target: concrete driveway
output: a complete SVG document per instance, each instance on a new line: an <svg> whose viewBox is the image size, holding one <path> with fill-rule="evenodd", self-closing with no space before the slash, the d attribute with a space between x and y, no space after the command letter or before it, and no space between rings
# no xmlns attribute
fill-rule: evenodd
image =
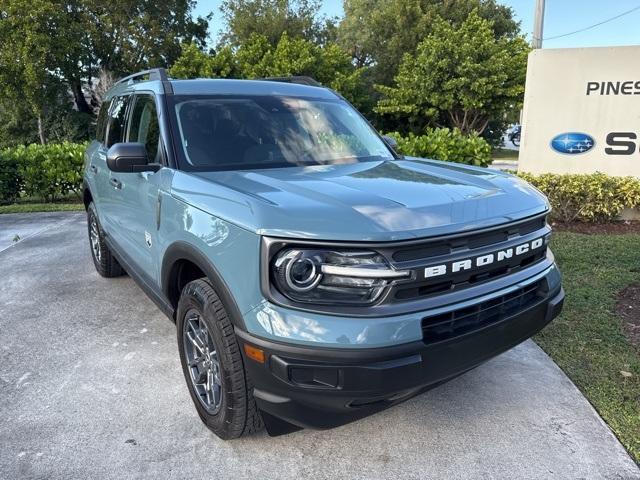
<svg viewBox="0 0 640 480"><path fill-rule="evenodd" d="M265 479L294 478L374 479L483 478L639 479L640 471L583 396L545 354L530 341L443 386L382 413L337 429L323 432L305 431L271 439L266 434L222 443L200 423L189 397L179 365L174 325L160 313L127 276L109 281L97 275L90 260L84 214L44 215L0 215L0 239L18 233L24 240L0 248L0 478L96 479L101 478L242 478ZM32 236L19 234L21 228Z"/></svg>

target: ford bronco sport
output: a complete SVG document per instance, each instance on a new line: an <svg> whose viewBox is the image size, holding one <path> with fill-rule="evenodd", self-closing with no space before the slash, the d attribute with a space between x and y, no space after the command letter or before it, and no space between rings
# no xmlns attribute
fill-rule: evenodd
<svg viewBox="0 0 640 480"><path fill-rule="evenodd" d="M98 273L110 278L127 272L168 317L176 321L179 354L190 395L203 422L222 439L234 438L265 426L271 435L306 427L322 429L338 426L393 405L471 369L537 333L561 311L564 295L559 272L549 249L548 203L541 193L519 178L493 170L398 155L390 138L381 137L357 111L333 91L304 78L261 80L170 80L161 68L123 78L108 92L99 113L96 138L87 148L84 193L92 258Z"/></svg>

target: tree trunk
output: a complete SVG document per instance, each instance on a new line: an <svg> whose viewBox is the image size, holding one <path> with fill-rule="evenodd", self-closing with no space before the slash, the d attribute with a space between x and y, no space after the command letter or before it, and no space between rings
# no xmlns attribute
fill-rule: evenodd
<svg viewBox="0 0 640 480"><path fill-rule="evenodd" d="M468 135L474 132L480 135L487 127L489 120L486 116L474 111L464 110L465 111L453 110L447 111L447 113L453 127L458 128L463 134Z"/></svg>
<svg viewBox="0 0 640 480"><path fill-rule="evenodd" d="M84 95L80 81L73 81L71 85L74 97L75 104L78 111L82 113L87 113L92 114L93 110L86 100Z"/></svg>
<svg viewBox="0 0 640 480"><path fill-rule="evenodd" d="M46 145L46 141L43 122L42 113L40 112L37 117L37 121L38 131L40 142L42 145Z"/></svg>

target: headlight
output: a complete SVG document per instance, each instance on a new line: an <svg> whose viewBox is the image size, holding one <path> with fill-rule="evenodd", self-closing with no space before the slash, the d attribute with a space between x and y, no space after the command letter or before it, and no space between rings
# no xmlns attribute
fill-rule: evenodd
<svg viewBox="0 0 640 480"><path fill-rule="evenodd" d="M395 280L409 277L411 272L394 270L380 254L371 251L351 250L332 250L289 248L283 250L276 255L271 265L271 277L276 287L283 295L296 302L315 304L369 305L376 302L389 284Z"/></svg>

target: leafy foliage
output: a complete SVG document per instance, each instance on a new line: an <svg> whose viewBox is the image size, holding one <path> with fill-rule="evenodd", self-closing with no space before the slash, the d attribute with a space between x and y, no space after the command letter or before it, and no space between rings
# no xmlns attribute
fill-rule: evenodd
<svg viewBox="0 0 640 480"><path fill-rule="evenodd" d="M265 38L270 46L276 46L280 40L281 36L286 33L292 37L304 39L317 44L322 44L329 40L333 27L333 21L320 16L319 12L321 4L320 0L226 0L222 2L221 10L227 25L227 30L223 36L223 41L233 46L237 47L251 41L252 37L257 34Z"/></svg>
<svg viewBox="0 0 640 480"><path fill-rule="evenodd" d="M634 208L640 205L640 180L633 177L619 177L609 176L603 173L585 174L550 174L534 175L526 173L519 173L518 175L542 191L548 198L553 209L552 214L554 219L563 222L581 221L588 222L602 222L615 220L625 208Z"/></svg>
<svg viewBox="0 0 640 480"><path fill-rule="evenodd" d="M488 166L491 162L491 146L482 138L475 133L466 136L456 129L439 128L441 129L429 129L422 135L409 134L404 136L396 132L388 134L398 141L398 151L404 155L456 162L478 166Z"/></svg>
<svg viewBox="0 0 640 480"><path fill-rule="evenodd" d="M480 17L474 10L459 28L441 19L435 20L432 34L419 44L415 56L405 55L399 69L395 87L382 86L378 87L385 97L378 103L377 110L381 114L393 116L398 122L406 122L412 130L420 130L429 125L440 123L444 116L444 121L466 133L474 131L482 133L491 118L497 118L520 103L523 94L527 55L529 48L522 37L495 39L491 22Z"/></svg>
<svg viewBox="0 0 640 480"><path fill-rule="evenodd" d="M432 32L435 21L441 18L455 26L460 25L471 13L475 7L481 17L492 22L492 27L495 38L511 38L519 33L519 24L513 18L514 14L511 8L497 3L496 0L363 0L344 0L344 17L338 26L338 43L350 53L358 66L371 66L373 80L378 84L390 85L405 54L413 55L419 43Z"/></svg>
<svg viewBox="0 0 640 480"><path fill-rule="evenodd" d="M193 18L196 0L117 0L108 4L98 0L0 0L0 148L37 141L45 142L88 140L102 96L114 78L150 67L169 66L174 77L258 78L268 76L309 75L341 93L382 129L421 132L428 126L459 127L463 132L480 131L488 119L496 128L489 129L499 138L506 103L515 110L524 79L516 75L504 58L520 59L519 27L510 8L491 0L346 0L343 21L320 15L320 0L223 0L221 10L227 25L215 50L205 51L210 16ZM467 24L470 17L484 21L482 35L470 35L479 23ZM421 41L436 34L450 42L421 45ZM465 30L469 36L456 50L457 35ZM436 85L428 92L437 94L442 84L446 87L439 95L426 95L423 85ZM385 97L379 106L380 115L373 110L383 93ZM421 63L425 58L436 63L427 68ZM459 62L449 58L464 53ZM382 85L380 92L374 89L375 84Z"/></svg>
<svg viewBox="0 0 640 480"><path fill-rule="evenodd" d="M0 52L0 89L3 98L9 99L12 103L26 105L32 116L38 120L39 139L43 144L46 140L42 124L45 107L55 95L60 85L60 79L54 74L56 66L63 61L64 53L56 39L68 23L64 13L54 2L47 0L3 0L0 4L0 41L2 45Z"/></svg>
<svg viewBox="0 0 640 480"><path fill-rule="evenodd" d="M46 122L52 111L66 110L65 116L75 123L67 138L73 139L78 128L88 131L88 124L78 125L79 118L66 115L71 110L68 99L73 98L76 111L94 116L94 109L101 101L96 96L94 79L105 69L119 76L152 66L170 66L180 54L182 42L192 42L204 47L207 34L207 18L191 18L195 0L170 0L159 2L148 0L119 0L107 3L97 0L0 0L0 98L8 100L1 106L10 110L6 116L11 119L28 113L29 118L19 135L27 137L38 136L41 143L49 141L48 127L60 125L56 122ZM13 144L11 137L7 143L0 137L0 145ZM63 129L58 128L52 140L56 140Z"/></svg>
<svg viewBox="0 0 640 480"><path fill-rule="evenodd" d="M230 47L224 47L212 54L207 54L195 44L189 43L182 46L182 53L170 69L169 74L174 78L180 78L184 79L193 78L235 78L240 76L236 60L235 55Z"/></svg>
<svg viewBox="0 0 640 480"><path fill-rule="evenodd" d="M359 81L362 70L354 67L347 53L334 43L319 46L308 40L301 38L292 38L286 33L282 35L276 45L272 46L266 36L253 33L249 40L236 49L225 47L211 55L203 52L195 45L185 45L182 55L170 70L170 74L176 78L212 77L261 78L275 76L307 75L336 90L357 105L362 94Z"/></svg>
<svg viewBox="0 0 640 480"><path fill-rule="evenodd" d="M8 180L8 185L19 185L19 190L23 191L26 196L33 197L39 197L46 201L50 202L70 194L75 194L80 197L82 190L82 173L85 145L66 142L57 144L20 146L0 151L0 166L12 165L16 168L12 170L6 169L12 175ZM4 199L4 194L0 199L11 202L17 196L14 187Z"/></svg>
<svg viewBox="0 0 640 480"><path fill-rule="evenodd" d="M22 180L18 170L18 165L17 158L11 155L7 155L0 151L0 204L6 204L14 202L19 196L22 186Z"/></svg>
<svg viewBox="0 0 640 480"><path fill-rule="evenodd" d="M88 29L87 43L92 57L91 65L98 65L118 75L128 74L149 67L169 67L181 53L181 45L185 42L192 42L204 47L206 40L208 18L199 17L194 19L191 15L196 3L194 0L168 0L160 2L151 0L121 0L106 3L100 0L78 0L80 4L80 20Z"/></svg>

